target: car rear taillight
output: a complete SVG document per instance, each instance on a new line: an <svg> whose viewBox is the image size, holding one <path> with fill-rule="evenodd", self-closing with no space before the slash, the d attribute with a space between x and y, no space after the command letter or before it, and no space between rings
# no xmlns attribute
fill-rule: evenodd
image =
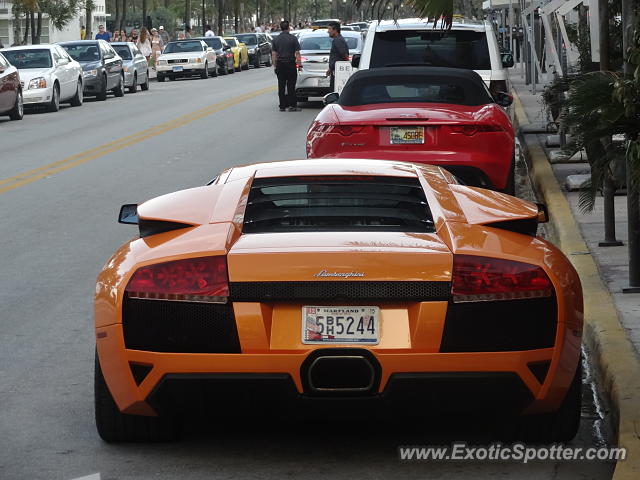
<svg viewBox="0 0 640 480"><path fill-rule="evenodd" d="M499 132L503 131L502 127L498 125L451 125L450 127L453 133L459 133L463 134L467 136L472 136L478 133L489 132Z"/></svg>
<svg viewBox="0 0 640 480"><path fill-rule="evenodd" d="M229 293L226 259L224 256L213 256L173 261L141 267L134 273L125 290L129 297L145 299L198 302L205 303L226 303Z"/></svg>
<svg viewBox="0 0 640 480"><path fill-rule="evenodd" d="M353 134L353 133L357 133L361 132L364 128L364 126L356 125L328 125L325 130L326 133L338 133L344 136L349 136Z"/></svg>
<svg viewBox="0 0 640 480"><path fill-rule="evenodd" d="M509 260L466 255L454 255L452 282L452 298L454 303L487 301L525 299L547 297L551 296L553 292L553 286L549 278L542 268L529 264Z"/></svg>

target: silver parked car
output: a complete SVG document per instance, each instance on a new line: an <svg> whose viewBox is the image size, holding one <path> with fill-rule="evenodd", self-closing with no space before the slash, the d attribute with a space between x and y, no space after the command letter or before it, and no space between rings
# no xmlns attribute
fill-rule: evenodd
<svg viewBox="0 0 640 480"><path fill-rule="evenodd" d="M135 93L139 84L143 92L149 90L149 78L148 63L145 57L139 50L133 42L115 42L110 44L123 60L123 65L125 85L129 93Z"/></svg>
<svg viewBox="0 0 640 480"><path fill-rule="evenodd" d="M333 40L328 35L325 29L301 34L299 38L302 68L298 76L296 87L296 94L298 101L303 102L307 101L309 97L322 97L331 92L330 85L330 77L325 76L329 66L329 54ZM361 53L363 44L362 33L353 31L343 31L342 34L349 49L350 56Z"/></svg>

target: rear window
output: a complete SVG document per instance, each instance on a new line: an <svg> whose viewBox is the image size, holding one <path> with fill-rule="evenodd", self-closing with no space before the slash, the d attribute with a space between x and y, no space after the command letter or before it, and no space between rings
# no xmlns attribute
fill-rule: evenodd
<svg viewBox="0 0 640 480"><path fill-rule="evenodd" d="M132 56L129 47L125 45L113 45L112 43L112 46L118 55L124 60L131 60Z"/></svg>
<svg viewBox="0 0 640 480"><path fill-rule="evenodd" d="M210 47L214 49L222 49L223 45L221 39L219 38L212 37L208 37L204 39L205 43Z"/></svg>
<svg viewBox="0 0 640 480"><path fill-rule="evenodd" d="M327 35L328 36L316 36L308 37L300 39L300 46L301 50L313 50L330 51L333 39ZM343 37L345 40L349 49L352 50L357 48L358 44L358 39L354 37Z"/></svg>
<svg viewBox="0 0 640 480"><path fill-rule="evenodd" d="M317 176L313 177L285 177L254 180L245 213L243 233L263 233L309 231L379 231L434 232L432 216L418 178L338 176L332 177Z"/></svg>
<svg viewBox="0 0 640 480"><path fill-rule="evenodd" d="M479 32L455 30L445 32L435 31L397 31L379 32L375 34L370 63L371 68L399 65L424 65L459 68L478 70L491 70L491 65L485 32Z"/></svg>
<svg viewBox="0 0 640 480"><path fill-rule="evenodd" d="M241 34L236 36L240 42L244 43L247 45L257 45L257 38L255 34Z"/></svg>
<svg viewBox="0 0 640 480"><path fill-rule="evenodd" d="M488 91L482 82L475 83L462 77L432 76L409 76L392 75L386 76L369 77L360 79L355 77L346 85L339 99L339 104L345 106L353 106L384 103L438 103L471 106L475 106L493 103Z"/></svg>

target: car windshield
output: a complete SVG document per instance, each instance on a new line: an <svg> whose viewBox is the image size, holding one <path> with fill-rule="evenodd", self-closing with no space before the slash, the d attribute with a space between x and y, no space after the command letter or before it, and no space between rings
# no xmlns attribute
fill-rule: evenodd
<svg viewBox="0 0 640 480"><path fill-rule="evenodd" d="M169 42L163 52L164 53L180 53L195 52L199 52L204 51L200 41L185 41L183 42Z"/></svg>
<svg viewBox="0 0 640 480"><path fill-rule="evenodd" d="M491 65L485 32L479 32L456 30L445 32L434 30L422 31L410 30L408 31L392 31L376 33L371 56L370 67L375 68L397 65L424 65L459 68L478 70L491 70Z"/></svg>
<svg viewBox="0 0 640 480"><path fill-rule="evenodd" d="M220 38L212 37L208 37L202 40L210 47L214 49L222 49L223 46Z"/></svg>
<svg viewBox="0 0 640 480"><path fill-rule="evenodd" d="M252 34L240 34L242 35L237 35L238 40L243 43L250 46L255 45L257 45L257 39L256 35Z"/></svg>
<svg viewBox="0 0 640 480"><path fill-rule="evenodd" d="M112 43L112 46L120 57L124 60L131 60L132 56L129 47L125 45L113 45Z"/></svg>
<svg viewBox="0 0 640 480"><path fill-rule="evenodd" d="M315 36L303 37L300 41L300 46L301 50L305 50L330 51L333 39L327 35L328 36ZM358 44L358 39L354 37L348 36L350 37L343 37L345 40L349 49L352 50L357 48Z"/></svg>
<svg viewBox="0 0 640 480"><path fill-rule="evenodd" d="M228 45L233 47L237 46L235 39L226 39L226 41Z"/></svg>
<svg viewBox="0 0 640 480"><path fill-rule="evenodd" d="M338 103L344 106L354 106L384 103L441 103L468 106L475 106L493 103L488 91L480 79L477 83L465 77L448 76L404 75L391 75L362 78L352 78L345 86Z"/></svg>
<svg viewBox="0 0 640 480"><path fill-rule="evenodd" d="M4 51L3 53L6 59L14 66L19 69L52 68L52 61L50 52L48 49L24 50L18 50Z"/></svg>
<svg viewBox="0 0 640 480"><path fill-rule="evenodd" d="M63 47L69 54L73 59L79 62L92 62L99 61L100 59L99 47L97 43L93 43L89 44L78 44L62 45Z"/></svg>

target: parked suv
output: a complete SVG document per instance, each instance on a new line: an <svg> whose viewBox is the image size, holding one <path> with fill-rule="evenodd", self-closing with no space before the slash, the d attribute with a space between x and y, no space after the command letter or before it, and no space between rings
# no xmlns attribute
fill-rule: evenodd
<svg viewBox="0 0 640 480"><path fill-rule="evenodd" d="M398 66L413 66L422 65L471 69L477 72L485 82L494 96L499 92L510 92L510 85L507 68L513 66L513 57L511 53L501 53L492 25L487 21L475 21L457 17L453 22L451 29L447 32L434 27L433 23L420 19L406 19L395 21L374 22L370 25L361 57L354 56L353 66L362 69Z"/></svg>

